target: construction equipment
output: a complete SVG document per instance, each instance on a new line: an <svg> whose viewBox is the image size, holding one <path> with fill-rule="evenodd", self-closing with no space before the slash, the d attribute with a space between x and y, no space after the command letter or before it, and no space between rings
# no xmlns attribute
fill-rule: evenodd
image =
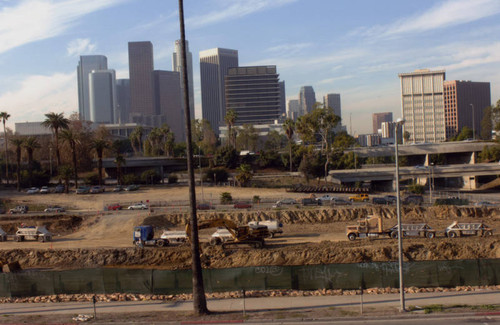
<svg viewBox="0 0 500 325"><path fill-rule="evenodd" d="M493 229L481 222L479 223L459 223L455 220L451 225L447 227L445 231L445 235L450 238L454 238L462 236L481 236L485 237L493 235Z"/></svg>
<svg viewBox="0 0 500 325"><path fill-rule="evenodd" d="M161 238L154 238L154 227L147 225L139 226L134 228L133 237L133 244L139 247L148 246L152 246L163 247L169 245L169 240Z"/></svg>
<svg viewBox="0 0 500 325"><path fill-rule="evenodd" d="M359 237L360 238L370 238L370 237L374 238L378 237L382 235L390 236L390 230L384 230L383 225L382 218L373 216L368 216L359 220L357 225L351 225L346 227L346 234L349 240L352 241Z"/></svg>
<svg viewBox="0 0 500 325"><path fill-rule="evenodd" d="M170 243L183 243L187 241L187 235L185 231L184 231L165 230L162 234L160 238L166 240Z"/></svg>
<svg viewBox="0 0 500 325"><path fill-rule="evenodd" d="M248 245L255 248L261 248L265 245L264 239L270 236L267 226L259 225L250 227L248 226L237 226L237 224L231 220L219 218L221 219L206 220L198 223L198 229L205 229L217 227L225 228L231 237L225 236L226 238L216 236L211 238L210 242L211 246L220 245L224 248L231 246ZM189 223L186 226L186 234L191 241L191 227Z"/></svg>
<svg viewBox="0 0 500 325"><path fill-rule="evenodd" d="M251 227L255 228L257 226L266 226L268 229L269 233L269 237L272 238L277 234L282 234L283 232L283 224L275 220L266 220L264 221L252 221L248 223L248 226Z"/></svg>
<svg viewBox="0 0 500 325"><path fill-rule="evenodd" d="M45 226L39 226L35 227L31 226L29 227L19 227L14 237L15 241L20 242L27 240L34 240L42 242L51 241L52 239L52 234L47 230Z"/></svg>
<svg viewBox="0 0 500 325"><path fill-rule="evenodd" d="M436 231L430 227L427 223L420 223L418 224L401 224L402 234L403 232L403 237L425 237L431 239L436 237ZM392 227L389 231L391 238L396 239L398 238L398 224Z"/></svg>

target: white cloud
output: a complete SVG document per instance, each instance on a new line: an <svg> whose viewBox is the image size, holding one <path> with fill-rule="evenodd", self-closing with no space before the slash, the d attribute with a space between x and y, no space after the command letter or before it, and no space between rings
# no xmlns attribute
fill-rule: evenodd
<svg viewBox="0 0 500 325"><path fill-rule="evenodd" d="M284 55L296 54L307 48L312 46L312 43L297 43L293 44L283 44L271 47L265 50L266 52L270 52L277 53Z"/></svg>
<svg viewBox="0 0 500 325"><path fill-rule="evenodd" d="M68 56L77 56L86 54L94 52L96 45L92 43L91 43L90 39L79 39L81 38L73 40L67 45L67 52Z"/></svg>
<svg viewBox="0 0 500 325"><path fill-rule="evenodd" d="M186 19L186 25L192 28L198 28L223 21L236 19L261 11L278 7L297 1L298 0L226 0L224 1L220 1L220 9L209 12L202 15L190 17Z"/></svg>
<svg viewBox="0 0 500 325"><path fill-rule="evenodd" d="M15 122L36 121L40 121L44 119L44 114L50 112L63 112L68 116L73 112L78 110L76 79L76 72L66 74L58 73L49 76L41 75L32 75L23 80L19 88L15 90L1 94L0 97L0 106L11 115L10 121L12 129Z"/></svg>
<svg viewBox="0 0 500 325"><path fill-rule="evenodd" d="M66 0L57 2L46 0L24 0L19 2L15 2L16 6L9 6L5 5L0 8L0 54L14 48L33 42L54 37L63 33L71 26L84 16L90 13L107 8L128 0Z"/></svg>
<svg viewBox="0 0 500 325"><path fill-rule="evenodd" d="M410 17L403 18L391 24L384 26L376 26L365 31L365 35L373 37L392 37L399 36L410 33L419 33L452 26L468 23L500 13L500 1L496 0L449 0L440 3L424 12Z"/></svg>

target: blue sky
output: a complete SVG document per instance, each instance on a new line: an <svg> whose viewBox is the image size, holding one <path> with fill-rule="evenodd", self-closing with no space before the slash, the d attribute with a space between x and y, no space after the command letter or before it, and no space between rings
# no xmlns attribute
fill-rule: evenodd
<svg viewBox="0 0 500 325"><path fill-rule="evenodd" d="M371 113L393 111L396 118L401 115L399 73L425 68L446 70L446 80L491 81L492 104L500 98L500 18L500 0L411 1L383 0L185 0L186 34L193 57L196 116L201 117L199 51L216 47L238 49L240 65L276 65L281 79L285 80L287 99L295 99L302 85L314 86L318 102L325 93L341 93L343 124L350 128L351 119L353 134L371 132ZM108 56L108 68L116 69L118 78L128 78L128 63L127 42L148 40L153 43L156 69L170 70L174 40L179 38L177 0L0 0L0 111L7 111L11 116L7 126L13 128L15 122L41 121L47 112L63 112L67 115L78 110L76 71L79 55L100 54Z"/></svg>

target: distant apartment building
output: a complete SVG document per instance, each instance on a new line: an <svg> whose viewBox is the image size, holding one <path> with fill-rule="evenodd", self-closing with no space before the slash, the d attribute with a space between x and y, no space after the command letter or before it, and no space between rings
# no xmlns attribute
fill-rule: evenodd
<svg viewBox="0 0 500 325"><path fill-rule="evenodd" d="M377 146L381 144L381 136L378 134L359 134L357 138L358 143L363 147L368 147Z"/></svg>
<svg viewBox="0 0 500 325"><path fill-rule="evenodd" d="M465 125L474 131L476 139L480 133L481 121L483 117L483 112L485 108L491 105L490 82L478 82L454 80L454 81L444 81L444 102L445 112L446 134L447 139L454 137L461 131Z"/></svg>
<svg viewBox="0 0 500 325"><path fill-rule="evenodd" d="M281 95L279 81L279 74L277 73L276 66L252 66L246 67L229 68L228 73L225 78L225 88L226 110L233 109L236 113L236 125L251 124L270 124L279 119L281 114Z"/></svg>
<svg viewBox="0 0 500 325"><path fill-rule="evenodd" d="M185 41L186 53L187 70L188 78L188 87L190 114L191 120L194 120L195 116L194 88L193 75L193 69L192 54L189 50L189 45L188 41ZM181 89L181 98L184 102L183 90L184 92L184 80L182 63L181 50L181 40L175 40L175 46L174 51L172 55L172 70L180 73L181 75L180 81ZM184 103L182 103L182 107L184 108Z"/></svg>
<svg viewBox="0 0 500 325"><path fill-rule="evenodd" d="M116 82L117 109L118 113L115 117L115 122L119 124L128 123L129 118L130 106L130 79L117 79Z"/></svg>
<svg viewBox="0 0 500 325"><path fill-rule="evenodd" d="M383 122L392 122L393 120L393 116L392 112L384 112L382 113L373 113L372 115L373 133L378 133L378 130L381 129L381 126Z"/></svg>
<svg viewBox="0 0 500 325"><path fill-rule="evenodd" d="M46 127L42 125L42 122L22 122L20 123L15 123L15 134L18 135L27 136L52 135L52 133L51 129Z"/></svg>
<svg viewBox="0 0 500 325"><path fill-rule="evenodd" d="M100 55L88 55L84 56L81 56L77 67L77 77L79 109L79 115L82 120L90 120L90 109L89 86L89 74L93 71L106 70L108 69L106 56Z"/></svg>
<svg viewBox="0 0 500 325"><path fill-rule="evenodd" d="M323 96L323 104L325 108L332 108L335 115L340 117L341 118L342 117L341 112L341 99L340 94L336 94L330 93L332 94L327 94ZM336 133L342 131L342 122L339 122L335 129L334 130Z"/></svg>
<svg viewBox="0 0 500 325"><path fill-rule="evenodd" d="M316 102L316 98L315 93L312 86L303 86L300 90L299 97L300 115L304 115L311 112Z"/></svg>
<svg viewBox="0 0 500 325"><path fill-rule="evenodd" d="M415 143L426 142L440 142L446 140L445 116L444 107L444 88L445 70L433 71L424 69L408 73L403 73L399 74L401 85L402 116L405 121L404 128L404 132L409 132L409 142Z"/></svg>
<svg viewBox="0 0 500 325"><path fill-rule="evenodd" d="M151 42L147 41L140 42L128 42L129 66L130 88L130 115L138 116L145 115L154 115L155 113L154 91L153 78L154 63L153 58L153 46Z"/></svg>
<svg viewBox="0 0 500 325"><path fill-rule="evenodd" d="M114 70L99 70L97 71L92 71L89 75L89 95L90 121L97 123L117 123L118 119L116 88L116 78Z"/></svg>
<svg viewBox="0 0 500 325"><path fill-rule="evenodd" d="M297 119L300 115L300 108L299 101L298 99L288 100L287 111L287 118L291 119L295 121L297 120Z"/></svg>
<svg viewBox="0 0 500 325"><path fill-rule="evenodd" d="M219 126L224 125L224 118L226 114L225 95L225 78L229 68L238 67L238 50L219 48L205 50L200 52L200 68L202 111L202 118L208 120L214 131L218 135Z"/></svg>
<svg viewBox="0 0 500 325"><path fill-rule="evenodd" d="M180 72L172 71L154 70L155 102L156 106L154 115L159 117L160 119L164 119L166 123L174 133L176 141L184 141L185 137L184 134L184 122L183 109L181 95Z"/></svg>

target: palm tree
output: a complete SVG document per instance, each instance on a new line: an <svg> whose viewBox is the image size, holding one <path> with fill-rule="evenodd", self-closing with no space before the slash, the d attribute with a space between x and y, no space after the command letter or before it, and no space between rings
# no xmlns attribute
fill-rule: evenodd
<svg viewBox="0 0 500 325"><path fill-rule="evenodd" d="M295 122L291 119L286 119L283 125L283 127L289 143L289 154L290 172L292 172L293 171L292 166L292 141L294 133L295 127Z"/></svg>
<svg viewBox="0 0 500 325"><path fill-rule="evenodd" d="M46 118L41 124L46 127L51 129L54 134L55 138L55 147L56 151L57 167L59 167L61 163L59 148L59 131L68 129L70 123L69 119L65 118L63 113L55 113L53 112L45 114Z"/></svg>
<svg viewBox="0 0 500 325"><path fill-rule="evenodd" d="M175 135L172 131L169 126L165 124L165 125L162 126L161 130L163 137L163 147L164 155L168 156L169 157L173 156L173 153L175 141Z"/></svg>
<svg viewBox="0 0 500 325"><path fill-rule="evenodd" d="M137 155L137 153L142 151L142 139L144 132L144 130L142 126L137 126L132 132L129 137L135 155Z"/></svg>
<svg viewBox="0 0 500 325"><path fill-rule="evenodd" d="M37 140L35 136L26 137L22 145L25 149L27 153L28 157L28 170L29 184L30 188L32 186L33 160L33 153L35 149L40 148L40 145Z"/></svg>
<svg viewBox="0 0 500 325"><path fill-rule="evenodd" d="M224 120L228 128L228 138L229 144L233 146L234 149L236 146L235 140L235 136L233 134L233 129L237 116L236 112L232 109L228 109L226 113Z"/></svg>
<svg viewBox="0 0 500 325"><path fill-rule="evenodd" d="M19 191L21 190L20 186L21 182L21 158L22 148L24 141L24 139L20 137L18 137L10 139L11 144L15 146L16 150L15 149L16 153L17 173L17 190Z"/></svg>
<svg viewBox="0 0 500 325"><path fill-rule="evenodd" d="M8 165L8 143L7 138L6 127L5 125L10 116L11 115L6 112L0 112L0 118L2 119L3 125L4 135L5 151L6 171L6 179L7 185L9 184Z"/></svg>
<svg viewBox="0 0 500 325"><path fill-rule="evenodd" d="M126 161L123 155L119 154L117 155L116 156L114 162L116 165L117 181L119 185L122 185L122 174L121 167L126 164Z"/></svg>
<svg viewBox="0 0 500 325"><path fill-rule="evenodd" d="M76 149L78 143L79 145L79 138L77 133L71 129L67 128L69 129L64 129L61 133L61 139L68 143L70 147L72 152L73 170L74 174L75 188L78 188L78 177L77 162Z"/></svg>
<svg viewBox="0 0 500 325"><path fill-rule="evenodd" d="M109 142L105 139L99 138L95 138L94 140L93 138L91 145L92 147L95 151L97 155L98 159L98 165L99 183L100 187L102 184L102 165L103 151L106 149L110 147L110 146Z"/></svg>
<svg viewBox="0 0 500 325"><path fill-rule="evenodd" d="M73 174L73 169L71 166L67 165L61 165L59 168L58 173L59 171L59 177L64 180L65 186L65 193L67 194L69 191L69 185L70 179Z"/></svg>

